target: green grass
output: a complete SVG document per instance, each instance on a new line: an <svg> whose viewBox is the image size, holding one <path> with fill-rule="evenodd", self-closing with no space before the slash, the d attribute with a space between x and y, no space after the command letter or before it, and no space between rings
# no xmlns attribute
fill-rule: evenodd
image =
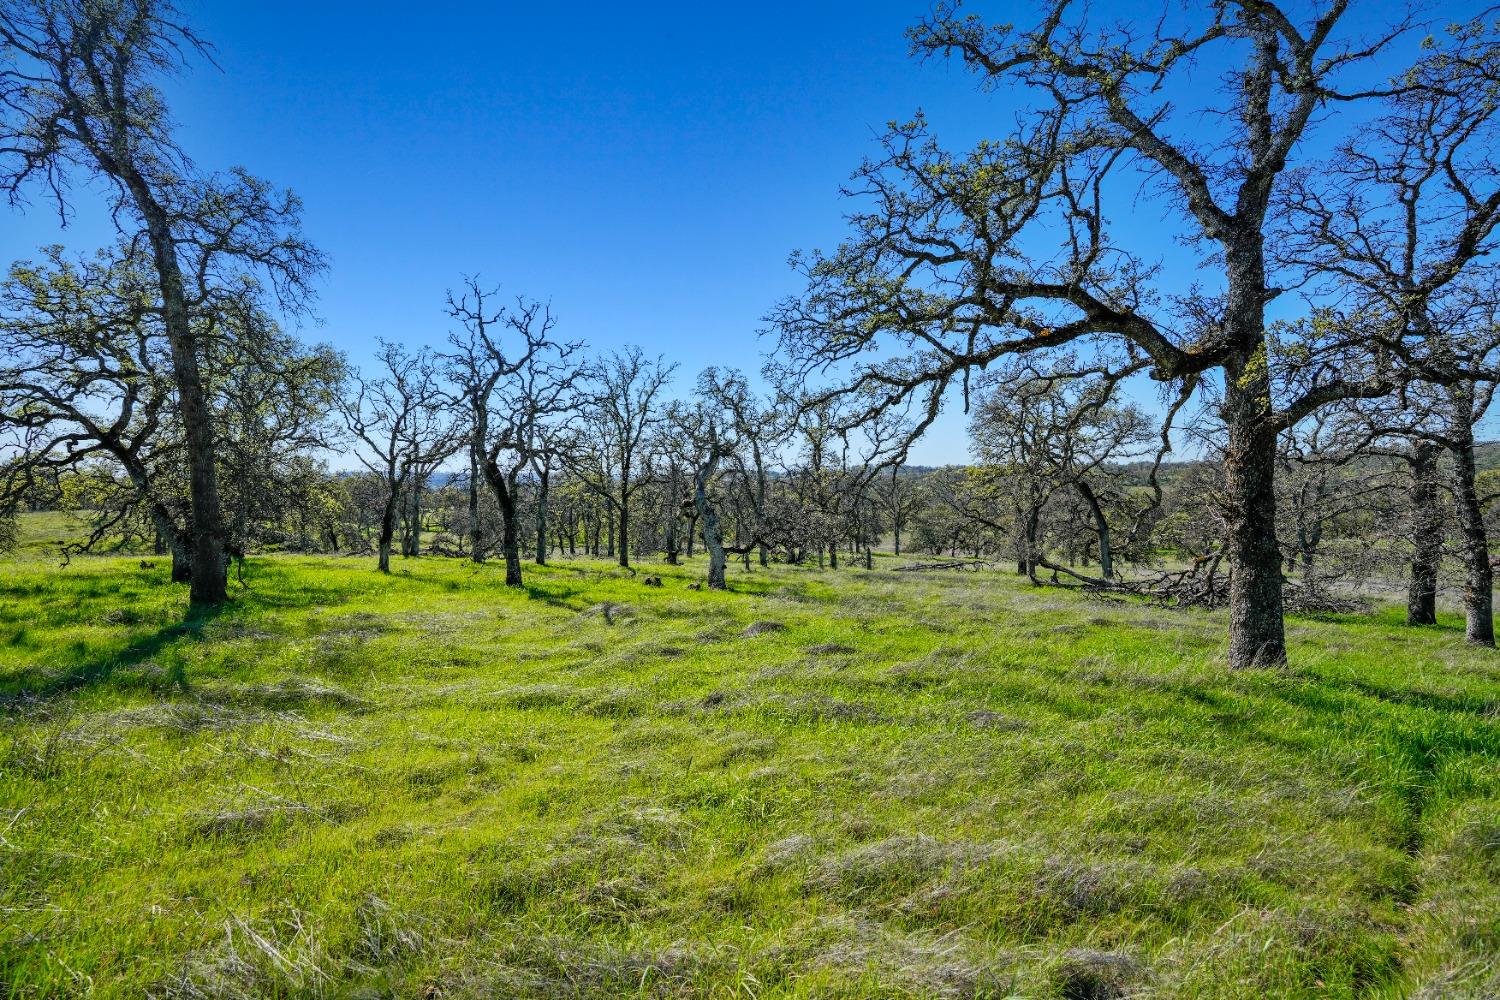
<svg viewBox="0 0 1500 1000"><path fill-rule="evenodd" d="M1032 589L1007 574L732 569L732 594L687 590L703 566L649 566L667 582L658 590L595 562L529 570L526 592L503 588L503 567L423 558L382 579L369 560L276 557L253 560L231 608L184 623L185 591L132 558L0 565L0 996L21 997L1299 997L1493 996L1500 987L1500 677L1496 653L1465 649L1456 623L1406 630L1396 615L1289 623L1294 666L1284 671L1228 672L1222 618Z"/></svg>

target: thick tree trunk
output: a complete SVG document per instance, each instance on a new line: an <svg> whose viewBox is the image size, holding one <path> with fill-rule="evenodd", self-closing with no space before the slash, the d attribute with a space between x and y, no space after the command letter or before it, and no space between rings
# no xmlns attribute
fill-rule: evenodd
<svg viewBox="0 0 1500 1000"><path fill-rule="evenodd" d="M1495 646L1493 619L1493 572L1490 564L1487 532L1477 488L1477 477L1472 428L1469 418L1473 405L1472 395L1463 389L1451 392L1454 399L1454 414L1448 437L1453 441L1455 505L1462 539L1462 557L1465 568L1465 591L1464 596L1466 641L1472 644L1489 647Z"/></svg>
<svg viewBox="0 0 1500 1000"><path fill-rule="evenodd" d="M622 487L619 500L618 563L622 568L629 568L630 564L629 559L630 537L629 530L629 507L628 480L622 479Z"/></svg>
<svg viewBox="0 0 1500 1000"><path fill-rule="evenodd" d="M392 489L383 510L378 543L378 567L380 572L390 574L390 559L396 526L399 498L399 490Z"/></svg>
<svg viewBox="0 0 1500 1000"><path fill-rule="evenodd" d="M190 550L184 547L173 546L171 550L171 581L175 583L192 583L192 567Z"/></svg>
<svg viewBox="0 0 1500 1000"><path fill-rule="evenodd" d="M1228 445L1224 458L1226 489L1227 550L1231 561L1229 662L1232 669L1281 665L1286 662L1281 561L1276 535L1276 502L1274 482L1277 433L1270 419L1269 375L1262 338L1257 338L1258 347L1239 363L1226 366L1224 416L1228 431Z"/></svg>
<svg viewBox="0 0 1500 1000"><path fill-rule="evenodd" d="M502 545L506 568L505 584L510 587L519 587L523 585L522 577L518 521L514 503L502 504Z"/></svg>
<svg viewBox="0 0 1500 1000"><path fill-rule="evenodd" d="M483 465L483 474L495 497L501 514L502 528L501 548L506 567L505 585L512 587L523 587L517 508L515 501L515 482L502 471L492 457L486 456Z"/></svg>
<svg viewBox="0 0 1500 1000"><path fill-rule="evenodd" d="M1409 462L1413 481L1411 513L1412 553L1407 601L1407 624L1412 625L1431 625L1436 623L1436 604L1437 584L1442 555L1443 529L1441 513L1439 509L1438 445L1427 441L1416 441L1413 446Z"/></svg>
<svg viewBox="0 0 1500 1000"><path fill-rule="evenodd" d="M407 522L407 530L404 542L403 557L416 557L420 555L421 530L421 509L420 498L422 486L420 480L413 483L406 514Z"/></svg>
<svg viewBox="0 0 1500 1000"><path fill-rule="evenodd" d="M470 558L474 563L481 563L485 561L482 526L480 520L479 473L477 445L470 443L470 469L468 502L470 547L471 547Z"/></svg>
<svg viewBox="0 0 1500 1000"><path fill-rule="evenodd" d="M146 224L161 295L163 329L168 340L186 448L191 503L192 573L190 600L196 604L220 604L227 601L227 549L218 488L213 421L201 375L198 343L189 311L174 238L164 210L139 174L132 174L123 178Z"/></svg>
<svg viewBox="0 0 1500 1000"><path fill-rule="evenodd" d="M727 590L726 573L727 554L723 543L721 523L717 510L707 497L706 484L712 477L718 462L714 462L697 470L695 474L694 489L695 508L703 524L703 539L709 555L709 562L707 582L709 588L715 590Z"/></svg>

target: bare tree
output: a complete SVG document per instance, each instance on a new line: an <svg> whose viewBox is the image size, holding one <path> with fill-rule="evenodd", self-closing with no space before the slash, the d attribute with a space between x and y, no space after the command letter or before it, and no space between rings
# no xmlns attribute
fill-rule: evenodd
<svg viewBox="0 0 1500 1000"><path fill-rule="evenodd" d="M468 278L461 296L448 295L448 312L464 326L465 334L451 338L454 350L446 359L469 415L469 446L474 466L492 491L500 510L502 529L501 549L506 563L506 585L522 587L518 491L519 477L528 467L538 471L538 562L545 562L546 528L546 493L558 432L548 423L572 407L582 373L575 359L582 345L553 340L555 321L548 306L518 298L513 310L486 304L495 293L485 291L475 278ZM517 340L513 348L508 348L502 338L508 333Z"/></svg>
<svg viewBox="0 0 1500 1000"><path fill-rule="evenodd" d="M1366 313L1384 316L1397 332L1389 347L1405 361L1409 377L1424 384L1401 394L1408 403L1408 436L1437 444L1453 458L1453 481L1465 569L1466 634L1469 642L1493 647L1493 575L1476 477L1473 428L1485 414L1495 387L1500 270L1491 258L1500 243L1500 170L1494 158L1500 136L1500 41L1486 20L1492 13L1449 29L1448 43L1414 66L1387 112L1365 125L1316 170L1293 175L1283 190L1286 224L1278 255L1321 295L1341 298ZM1422 550L1413 566L1412 620L1428 621L1435 575L1431 524L1416 527ZM1430 453L1421 448L1413 453L1420 491L1430 488Z"/></svg>
<svg viewBox="0 0 1500 1000"><path fill-rule="evenodd" d="M1360 77L1410 35L1403 21L1364 39L1350 39L1344 0L1306 16L1280 3L1230 0L1159 22L1154 33L1095 20L1084 6L1053 0L1030 30L990 27L946 2L911 35L920 54L957 54L991 89L1036 96L1014 134L959 156L939 148L922 119L894 128L883 140L881 157L860 169L858 191L875 205L853 219L854 234L834 255L807 261L808 292L777 309L782 374L791 381L831 368L847 371L831 391L859 398L856 421L873 411L912 405L929 425L949 388L1003 355L1103 340L1123 345L1157 379L1185 392L1213 386L1227 435L1224 462L1228 557L1232 563L1229 659L1234 668L1281 663L1286 655L1274 480L1278 433L1332 400L1388 393L1398 331L1355 322L1298 331L1296 342L1268 338L1266 306L1281 290L1266 243L1279 227L1276 191L1299 155L1305 157L1362 118L1355 106L1388 100L1417 84L1407 80L1375 88ZM1195 292L1197 272L1166 293L1155 256L1109 217L1138 217L1127 175L1131 172L1181 209L1174 234L1199 252L1200 270L1212 270L1215 287ZM1217 93L1186 76L1202 60L1229 68ZM1166 94L1204 98L1176 105Z"/></svg>
<svg viewBox="0 0 1500 1000"><path fill-rule="evenodd" d="M772 519L772 464L788 437L790 423L785 407L777 406L775 401L762 401L756 398L743 374L735 369L711 369L701 376L698 389L701 396L722 411L727 426L741 446L730 449L726 456L736 472L738 505L747 515L738 519L747 538L754 537L760 565L768 566Z"/></svg>
<svg viewBox="0 0 1500 1000"><path fill-rule="evenodd" d="M701 525L702 538L709 557L707 584L710 589L723 590L727 588L726 575L727 556L720 511L722 485L716 481L722 462L738 449L734 419L712 400L717 376L712 368L700 374L698 386L699 401L692 405L674 403L668 408L667 419L683 440L691 469L693 505Z"/></svg>
<svg viewBox="0 0 1500 1000"><path fill-rule="evenodd" d="M222 268L257 270L269 277L285 305L299 305L307 297L311 278L324 267L323 259L299 234L300 202L239 170L223 176L199 176L174 140L167 105L154 82L181 69L190 55L207 56L207 47L167 0L10 0L0 5L0 185L16 204L27 182L40 183L66 220L68 187L72 180L102 176L113 190L113 217L123 233L143 239L150 252L158 312L169 348L190 474L192 509L192 601L213 604L226 600L226 536L220 507L213 424L201 369L203 349L193 315L204 312Z"/></svg>
<svg viewBox="0 0 1500 1000"><path fill-rule="evenodd" d="M1083 503L1098 557L1100 577L1090 582L1107 585L1115 576L1111 524L1106 508L1120 491L1110 466L1139 457L1141 448L1153 438L1151 427L1140 409L1116 401L1123 366L1080 367L1076 359L1064 355L1043 368L1032 359L1019 359L986 379L984 396L977 409L971 431L978 458L996 470L1015 499L1019 559L1035 583L1037 567L1077 575L1049 560L1042 534L1044 511L1059 493L1072 493Z"/></svg>
<svg viewBox="0 0 1500 1000"><path fill-rule="evenodd" d="M662 358L650 359L638 348L632 346L596 361L589 370L583 402L587 427L581 433L592 440L566 457L569 467L604 503L615 517L619 540L618 560L621 567L629 568L631 503L637 492L651 482L649 443L664 414L659 401L677 366L666 364Z"/></svg>
<svg viewBox="0 0 1500 1000"><path fill-rule="evenodd" d="M414 471L453 454L461 444L461 427L453 418L435 357L425 349L413 354L396 344L382 341L377 355L378 375L355 374L352 379L353 395L340 401L345 424L356 442L355 457L381 481L382 496L377 547L379 571L390 573L390 558L401 502Z"/></svg>

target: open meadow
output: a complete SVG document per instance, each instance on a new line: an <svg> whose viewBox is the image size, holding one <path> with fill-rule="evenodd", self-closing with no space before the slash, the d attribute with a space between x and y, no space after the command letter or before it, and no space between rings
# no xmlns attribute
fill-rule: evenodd
<svg viewBox="0 0 1500 1000"><path fill-rule="evenodd" d="M525 590L503 587L503 566L424 557L378 576L368 558L252 558L233 601L214 614L187 617L187 591L135 557L11 561L0 578L0 994L11 997L1299 997L1494 996L1500 984L1500 678L1493 650L1466 648L1457 618L1413 630L1397 616L1289 621L1290 667L1234 672L1225 665L1223 616L1033 588L1012 574L844 569L731 569L729 593L689 590L703 566L649 565L638 575L586 560L530 569Z"/></svg>

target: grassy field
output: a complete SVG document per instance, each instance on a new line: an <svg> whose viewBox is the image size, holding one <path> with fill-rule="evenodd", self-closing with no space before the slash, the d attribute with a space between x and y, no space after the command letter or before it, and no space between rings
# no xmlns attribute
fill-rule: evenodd
<svg viewBox="0 0 1500 1000"><path fill-rule="evenodd" d="M732 573L732 594L687 590L703 566L648 568L666 579L658 590L601 563L528 569L529 589L507 591L501 566L404 560L384 579L367 559L254 559L230 609L184 623L185 591L136 558L0 564L0 995L11 997L1305 997L1495 997L1500 980L1500 657L1463 648L1457 622L1410 631L1396 617L1291 622L1292 668L1231 674L1224 666L1223 618L1031 589L1009 575L780 568Z"/></svg>

